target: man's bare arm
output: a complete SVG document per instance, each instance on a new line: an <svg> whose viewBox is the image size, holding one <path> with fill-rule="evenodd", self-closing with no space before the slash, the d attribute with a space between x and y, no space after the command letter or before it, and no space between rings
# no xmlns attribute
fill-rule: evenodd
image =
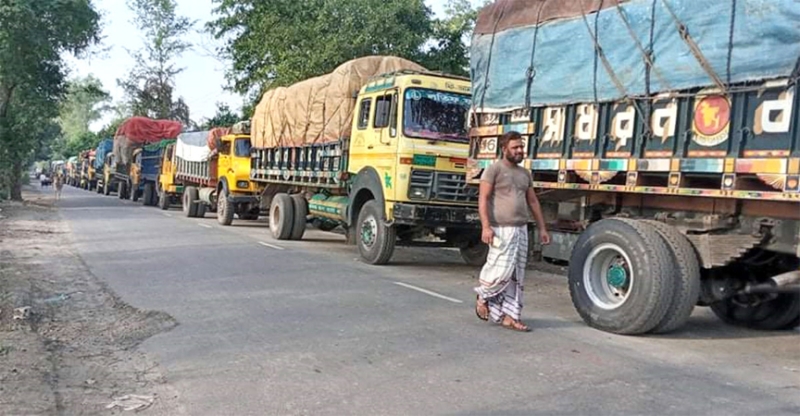
<svg viewBox="0 0 800 416"><path fill-rule="evenodd" d="M489 199L493 192L493 184L487 181L481 181L479 189L479 213L482 229L482 235L481 240L490 246L494 237L494 233L491 227L489 215Z"/></svg>

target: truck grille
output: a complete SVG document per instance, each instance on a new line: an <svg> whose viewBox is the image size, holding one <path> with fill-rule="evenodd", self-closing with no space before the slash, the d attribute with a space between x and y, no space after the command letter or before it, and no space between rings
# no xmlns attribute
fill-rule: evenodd
<svg viewBox="0 0 800 416"><path fill-rule="evenodd" d="M470 192L466 185L466 175L462 173L438 172L430 170L412 170L410 184L410 188L423 188L428 190L430 200L446 202L471 203L477 202L477 192Z"/></svg>

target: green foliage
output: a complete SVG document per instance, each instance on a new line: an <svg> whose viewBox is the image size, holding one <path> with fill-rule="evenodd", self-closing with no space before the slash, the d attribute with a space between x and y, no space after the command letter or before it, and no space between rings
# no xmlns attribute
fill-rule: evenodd
<svg viewBox="0 0 800 416"><path fill-rule="evenodd" d="M33 158L56 137L57 128L52 121L58 115L58 103L65 92L63 53L79 53L98 41L100 17L90 0L17 0L13 1L1 0L0 5L0 186L14 199L21 199L21 181L23 166L29 166Z"/></svg>
<svg viewBox="0 0 800 416"><path fill-rule="evenodd" d="M91 75L85 78L72 80L68 83L66 95L60 104L58 120L62 131L61 137L53 147L53 157L57 159L63 159L76 155L82 151L95 146L99 141L99 137L90 131L90 125L101 118L103 113L109 110L108 103L110 99L109 93L104 90L101 81Z"/></svg>
<svg viewBox="0 0 800 416"><path fill-rule="evenodd" d="M201 130L209 130L214 127L230 127L242 119L238 115L234 114L228 105L224 103L218 102L216 105L216 113L212 118L204 120L200 126Z"/></svg>
<svg viewBox="0 0 800 416"><path fill-rule="evenodd" d="M359 57L379 54L394 55L417 61L425 57L421 47L432 33L431 10L420 0L214 0L217 19L206 25L215 37L226 42L218 53L231 59L233 65L227 74L234 90L244 94L275 86L288 85L307 78L327 73L346 61Z"/></svg>
<svg viewBox="0 0 800 416"><path fill-rule="evenodd" d="M194 22L176 14L176 0L127 0L127 6L135 16L133 22L144 36L145 42L142 49L131 53L135 64L127 79L117 81L127 95L127 104L132 114L157 119L170 119L182 121L186 125L192 125L189 108L182 98L174 99L174 77L184 70L175 64L175 60L193 46L183 39L193 26Z"/></svg>
<svg viewBox="0 0 800 416"><path fill-rule="evenodd" d="M468 42L478 13L470 0L448 0L445 19L435 19L423 0L214 0L216 18L205 26L223 45L217 52L231 60L232 65L227 74L231 89L249 97L242 114L249 117L253 104L265 89L282 86L331 72L335 67L351 59L371 55L394 55L415 61L430 69L464 76L468 75Z"/></svg>

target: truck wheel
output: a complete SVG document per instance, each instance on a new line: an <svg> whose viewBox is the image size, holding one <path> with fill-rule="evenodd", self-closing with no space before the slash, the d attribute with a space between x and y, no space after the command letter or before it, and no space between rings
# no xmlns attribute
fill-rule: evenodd
<svg viewBox="0 0 800 416"><path fill-rule="evenodd" d="M207 210L207 206L204 202L199 201L195 203L195 217L198 218L204 218Z"/></svg>
<svg viewBox="0 0 800 416"><path fill-rule="evenodd" d="M474 243L471 243L467 246L459 249L461 256L465 263L470 266L483 266L486 262L489 250L489 246L481 242Z"/></svg>
<svg viewBox="0 0 800 416"><path fill-rule="evenodd" d="M665 316L651 332L656 333L665 333L670 332L683 326L690 316L699 299L700 287L700 266L698 257L693 246L685 236L673 227L658 221L647 220L642 222L651 226L657 231L667 245L671 253L674 266L673 268L676 284L674 288L673 298Z"/></svg>
<svg viewBox="0 0 800 416"><path fill-rule="evenodd" d="M139 191L138 190L138 186L134 187L129 184L125 186L128 190L128 195L131 201L136 202L140 199Z"/></svg>
<svg viewBox="0 0 800 416"><path fill-rule="evenodd" d="M122 182L121 181L118 185L117 190L118 198L122 200L126 199L126 184Z"/></svg>
<svg viewBox="0 0 800 416"><path fill-rule="evenodd" d="M621 334L642 334L651 330L662 321L672 300L675 282L669 248L653 227L638 221L614 218L599 221L591 225L581 235L573 248L568 275L569 287L573 305L587 325L606 331Z"/></svg>
<svg viewBox="0 0 800 416"><path fill-rule="evenodd" d="M182 209L185 216L192 218L197 216L197 203L195 202L198 198L198 191L196 187L191 186L187 186L184 190L182 197Z"/></svg>
<svg viewBox="0 0 800 416"><path fill-rule="evenodd" d="M280 193L273 197L270 208L269 227L273 237L278 240L288 240L292 234L292 229L294 222L294 205L292 199L288 194Z"/></svg>
<svg viewBox="0 0 800 416"><path fill-rule="evenodd" d="M711 304L710 308L724 323L760 330L776 330L794 328L800 316L800 294L784 293L775 295L757 294L736 296Z"/></svg>
<svg viewBox="0 0 800 416"><path fill-rule="evenodd" d="M228 191L223 187L220 191L220 193L217 199L217 220L219 224L226 226L231 225L234 217L234 204L228 200Z"/></svg>
<svg viewBox="0 0 800 416"><path fill-rule="evenodd" d="M294 219L292 227L292 232L290 238L292 240L301 240L304 234L306 228L308 212L308 204L305 198L302 195L297 194L291 195L294 211Z"/></svg>
<svg viewBox="0 0 800 416"><path fill-rule="evenodd" d="M170 207L170 197L168 193L166 191L162 190L159 194L159 196L158 205L161 210L168 210Z"/></svg>
<svg viewBox="0 0 800 416"><path fill-rule="evenodd" d="M151 206L155 205L154 200L155 202L155 188L153 182L148 182L144 184L143 195L143 206Z"/></svg>
<svg viewBox="0 0 800 416"><path fill-rule="evenodd" d="M396 241L396 232L395 228L384 223L384 214L380 203L374 200L370 200L364 204L358 216L356 239L359 251L362 258L370 264L377 265L383 265L389 262L394 250Z"/></svg>

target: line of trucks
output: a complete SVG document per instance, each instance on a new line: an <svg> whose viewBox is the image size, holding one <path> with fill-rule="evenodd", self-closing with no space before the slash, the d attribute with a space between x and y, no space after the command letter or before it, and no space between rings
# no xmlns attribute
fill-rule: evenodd
<svg viewBox="0 0 800 416"><path fill-rule="evenodd" d="M498 137L512 129L524 135L527 155L521 166L530 171L554 242L548 246L532 245L533 258L569 263L568 282L573 304L584 321L597 329L620 334L666 333L683 327L696 305L707 306L725 322L752 328L774 330L800 326L800 110L794 87L800 73L800 29L790 20L800 15L800 3L778 0L769 7L756 0L711 5L679 0L661 1L589 2L591 7L540 1L500 0L486 6L479 15L471 48L471 80L428 71L412 62L392 57L365 57L346 63L330 74L266 92L249 121L206 132L182 132L174 128L137 128L115 136L113 152L96 151L87 185L165 209L179 204L187 217L201 217L211 211L222 226L267 215L272 236L280 240L300 240L309 224L326 231L342 226L347 239L370 265L388 263L396 245L458 247L467 264L482 265L489 249L479 241L478 184L483 170L499 158ZM764 55L761 51L779 41L784 53ZM537 242L536 227L531 227L531 241Z"/></svg>

